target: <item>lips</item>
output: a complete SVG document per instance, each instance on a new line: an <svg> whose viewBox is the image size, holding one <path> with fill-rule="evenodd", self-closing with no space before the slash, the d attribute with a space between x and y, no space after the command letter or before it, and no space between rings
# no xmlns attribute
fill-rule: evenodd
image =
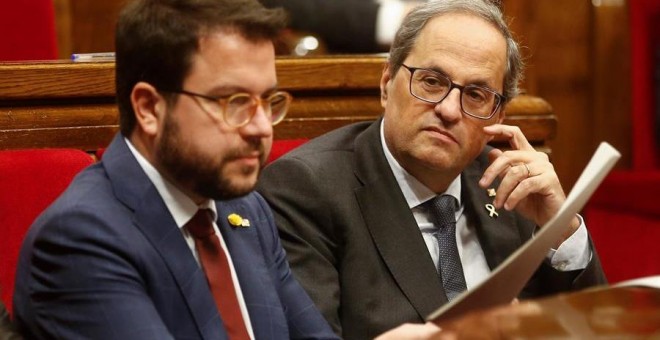
<svg viewBox="0 0 660 340"><path fill-rule="evenodd" d="M441 135L445 137L453 142L457 144L459 144L459 143L456 137L450 132L445 130L438 127L428 127L423 130L437 135Z"/></svg>
<svg viewBox="0 0 660 340"><path fill-rule="evenodd" d="M262 155L258 152L254 152L256 153L252 153L243 155L239 155L234 158L237 160L249 161L252 160L260 160L261 156Z"/></svg>
<svg viewBox="0 0 660 340"><path fill-rule="evenodd" d="M240 149L235 150L228 155L227 159L249 159L256 158L258 159L262 157L263 153L263 147L259 146L255 147L248 147Z"/></svg>

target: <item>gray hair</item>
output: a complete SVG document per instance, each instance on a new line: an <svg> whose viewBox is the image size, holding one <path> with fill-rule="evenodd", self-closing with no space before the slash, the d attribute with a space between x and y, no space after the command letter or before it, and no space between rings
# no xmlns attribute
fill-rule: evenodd
<svg viewBox="0 0 660 340"><path fill-rule="evenodd" d="M419 34L429 20L445 14L458 12L473 15L482 18L497 28L506 40L507 48L507 66L505 72L503 88L507 102L520 93L518 85L522 77L524 66L518 44L513 38L511 33L500 9L497 5L488 0L432 0L415 8L406 16L397 32L390 50L389 63L390 72L393 77L409 54L413 47Z"/></svg>

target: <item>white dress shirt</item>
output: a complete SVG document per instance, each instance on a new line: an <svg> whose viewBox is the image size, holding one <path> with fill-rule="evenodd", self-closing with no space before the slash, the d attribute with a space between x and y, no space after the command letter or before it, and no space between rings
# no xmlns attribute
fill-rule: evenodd
<svg viewBox="0 0 660 340"><path fill-rule="evenodd" d="M490 270L473 225L469 225L464 214L464 205L461 199L461 176L459 175L449 186L443 194L451 195L457 199L459 206L456 212L456 236L458 250L462 265L467 287L469 289L476 286L488 277ZM383 121L380 128L381 143L386 157L391 169L419 227L432 259L437 268L439 259L437 242L432 233L436 227L432 224L429 212L421 205L437 195L402 168L390 152L385 142L383 131ZM591 256L586 227L580 216L581 225L578 230L556 250L552 250L548 253L547 257L553 267L558 270L566 271L586 268Z"/></svg>
<svg viewBox="0 0 660 340"><path fill-rule="evenodd" d="M124 138L131 152L135 157L143 170L154 185L176 223L198 264L200 263L194 240L192 236L184 226L196 213L200 209L211 209L213 216L213 227L227 258L240 309L250 338L254 340L254 336L249 315L242 293L241 287L236 274L231 256L215 221L217 220L217 211L213 200L208 200L199 206L181 191L163 177L159 173L134 147L128 139Z"/></svg>

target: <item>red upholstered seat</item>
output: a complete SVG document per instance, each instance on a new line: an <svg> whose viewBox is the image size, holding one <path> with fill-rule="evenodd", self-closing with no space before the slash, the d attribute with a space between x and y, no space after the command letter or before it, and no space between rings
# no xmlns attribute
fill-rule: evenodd
<svg viewBox="0 0 660 340"><path fill-rule="evenodd" d="M308 141L307 139L290 139L286 140L274 140L272 147L271 152L268 159L268 163L272 162L286 153Z"/></svg>
<svg viewBox="0 0 660 340"><path fill-rule="evenodd" d="M660 98L654 98L654 91L660 88L660 84L653 82L654 72L658 71L660 60L653 60L654 50L660 50L660 0L636 0L629 2L631 31L632 93L632 168L625 171L613 171L603 182L591 199L584 212L587 224L602 261L606 276L611 283L644 276L660 275L660 253L657 248L660 243L660 145L654 132L655 120L660 119L656 106Z"/></svg>
<svg viewBox="0 0 660 340"><path fill-rule="evenodd" d="M656 171L623 171L613 172L601 186L592 198L586 211L585 218L592 237L597 248L604 270L609 281L613 283L635 278L660 274L660 253L657 248L660 243L660 199L657 195L660 191L660 170Z"/></svg>
<svg viewBox="0 0 660 340"><path fill-rule="evenodd" d="M89 154L79 150L65 149L36 149L32 150L10 150L0 151L0 235L0 291L2 300L10 311L11 309L15 270L19 250L26 231L38 215L61 194L77 173L94 162Z"/></svg>
<svg viewBox="0 0 660 340"><path fill-rule="evenodd" d="M30 0L28 1L4 1L0 13L0 35L2 39L0 46L0 61L58 59L53 0Z"/></svg>

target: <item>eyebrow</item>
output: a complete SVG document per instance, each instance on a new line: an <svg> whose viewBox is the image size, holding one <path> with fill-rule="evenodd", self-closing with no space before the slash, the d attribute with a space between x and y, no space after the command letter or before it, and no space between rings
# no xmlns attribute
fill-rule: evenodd
<svg viewBox="0 0 660 340"><path fill-rule="evenodd" d="M245 88L241 86L232 85L228 86L221 85L210 89L208 92L209 93L215 96L224 96L231 95L237 93L245 93L252 94L252 92ZM258 95L261 97L267 97L272 94L278 90L278 84L275 84Z"/></svg>
<svg viewBox="0 0 660 340"><path fill-rule="evenodd" d="M485 81L480 79L476 81L467 83L468 84L459 84L463 86L472 85L487 88L498 93L500 92L495 89L495 88L491 86ZM421 68L433 71L441 74L448 78L453 82L455 81L449 76L447 72L445 72L441 67L435 66L431 66L433 67L419 67Z"/></svg>

